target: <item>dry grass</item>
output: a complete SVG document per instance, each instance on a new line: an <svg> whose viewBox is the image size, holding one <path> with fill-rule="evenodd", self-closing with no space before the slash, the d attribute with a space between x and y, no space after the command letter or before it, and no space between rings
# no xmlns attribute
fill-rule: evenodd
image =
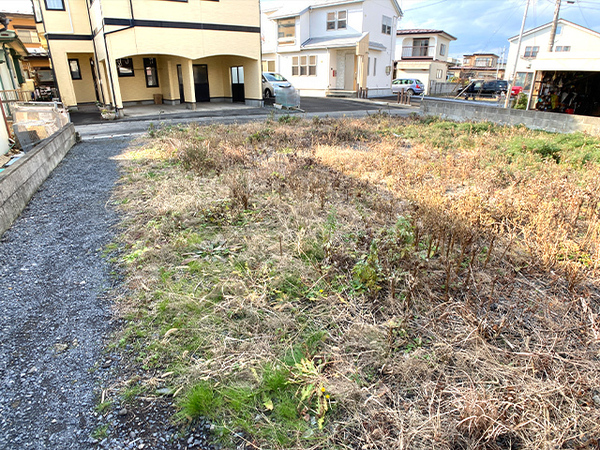
<svg viewBox="0 0 600 450"><path fill-rule="evenodd" d="M517 128L398 119L379 115L363 120L322 120L163 130L122 156L124 180L116 195L126 213L123 258L130 294L121 304L129 323L121 343L131 343L140 365L146 370L145 383L154 387L163 372L174 372L164 379L178 392L183 419L206 414L219 425L225 445L240 439L250 448L454 449L597 448L600 434L600 332L598 274L600 255L600 142L585 136L556 136Z"/></svg>

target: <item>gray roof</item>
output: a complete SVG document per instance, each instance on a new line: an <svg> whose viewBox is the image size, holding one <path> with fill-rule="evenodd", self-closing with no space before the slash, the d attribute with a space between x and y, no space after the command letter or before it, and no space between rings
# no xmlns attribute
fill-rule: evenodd
<svg viewBox="0 0 600 450"><path fill-rule="evenodd" d="M336 48L351 47L355 46L358 41L364 37L366 33L362 34L358 34L349 36L331 37L327 37L311 38L301 44L301 48L305 49L330 48ZM382 50L387 49L384 45L373 41L369 41L369 47L373 49Z"/></svg>
<svg viewBox="0 0 600 450"><path fill-rule="evenodd" d="M332 6L342 5L342 4L363 2L365 0L295 0L293 1L287 1L284 6L278 9L269 16L272 19L278 19L295 17L300 15L310 9ZM398 0L390 0L398 12L399 16L403 15L402 11L397 1Z"/></svg>

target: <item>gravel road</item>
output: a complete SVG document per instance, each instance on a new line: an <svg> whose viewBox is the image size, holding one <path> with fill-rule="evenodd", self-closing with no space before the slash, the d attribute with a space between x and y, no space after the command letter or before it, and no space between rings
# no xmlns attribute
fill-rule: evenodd
<svg viewBox="0 0 600 450"><path fill-rule="evenodd" d="M109 205L110 192L118 178L117 162L109 158L122 152L128 141L112 139L76 145L38 191L20 217L0 239L0 449L85 449L91 447L90 435L97 423L93 410L96 400L94 396L104 372L102 349L112 326L110 302L104 297L112 282L109 265L101 255L103 246L112 240L118 220L117 214Z"/></svg>

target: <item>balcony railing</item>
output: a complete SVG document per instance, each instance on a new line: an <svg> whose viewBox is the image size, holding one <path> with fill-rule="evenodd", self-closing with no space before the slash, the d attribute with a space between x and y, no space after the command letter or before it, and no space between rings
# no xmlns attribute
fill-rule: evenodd
<svg viewBox="0 0 600 450"><path fill-rule="evenodd" d="M425 59L433 59L435 52L435 46L402 46L402 59L413 59L411 58L420 59L418 58Z"/></svg>

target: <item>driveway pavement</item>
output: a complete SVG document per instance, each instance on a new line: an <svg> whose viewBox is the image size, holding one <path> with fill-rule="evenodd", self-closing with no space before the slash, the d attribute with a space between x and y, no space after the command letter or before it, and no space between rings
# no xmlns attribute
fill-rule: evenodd
<svg viewBox="0 0 600 450"><path fill-rule="evenodd" d="M418 111L418 106L397 105L393 98L363 100L359 99L302 97L301 102L301 111L276 109L272 106L267 106L263 108L249 108L244 105L239 106L227 104L220 108L202 108L202 104L196 111L186 110L180 107L167 113L163 105L150 105L138 110L146 113L117 120L100 120L98 111L88 112L76 112L71 114L71 118L82 138L87 139L130 136L143 134L147 132L150 126L171 125L183 123L192 123L207 124L216 122L223 123L238 123L252 121L261 121L271 117L277 118L282 115L291 114L299 114L305 117L322 116L326 115L330 117L361 117L383 109L391 115L407 116L412 113Z"/></svg>

